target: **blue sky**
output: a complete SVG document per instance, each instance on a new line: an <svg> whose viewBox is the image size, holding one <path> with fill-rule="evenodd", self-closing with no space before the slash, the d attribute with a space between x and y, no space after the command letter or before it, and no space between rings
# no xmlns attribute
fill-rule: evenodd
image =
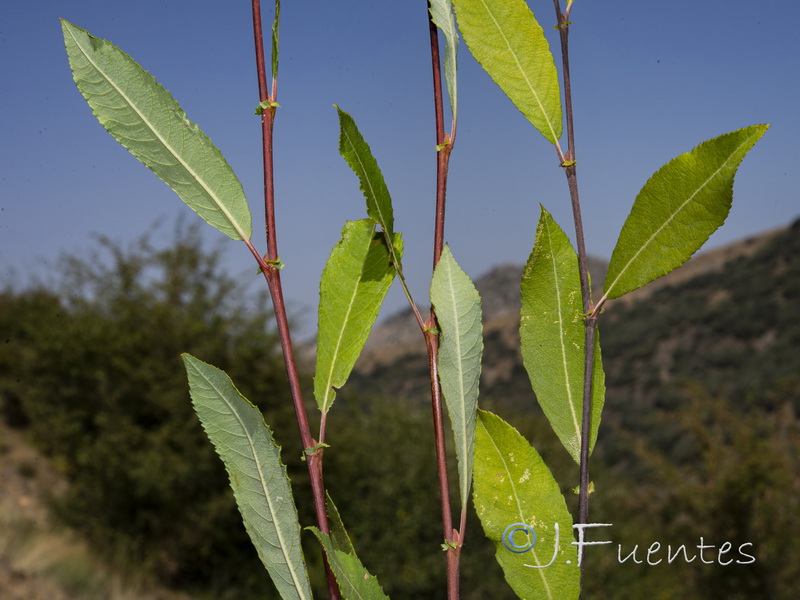
<svg viewBox="0 0 800 600"><path fill-rule="evenodd" d="M257 223L262 223L259 124L253 113L257 101L249 2L47 0L6 3L0 11L0 63L4 84L0 90L0 275L46 274L61 251L82 252L91 248L90 233L100 232L125 242L141 235L161 219L164 242L176 216L189 211L172 192L126 152L98 125L70 78L58 20L60 16L120 46L158 79L220 148L243 182ZM800 36L796 35L800 11L795 3L734 0L627 3L576 0L572 15L571 47L579 176L589 252L607 258L634 198L648 177L667 161L704 140L741 127L766 122L773 126L743 162L736 180L733 208L725 226L711 238L709 248L789 222L800 215L800 170L797 161ZM319 275L345 221L366 215L355 177L338 154L335 103L352 114L379 161L394 199L396 226L406 237L406 271L415 298L424 303L430 274L435 165L431 84L425 5L422 1L344 0L337 2L283 0L278 121L275 139L280 253L285 264L284 291L305 331L313 330ZM531 250L540 202L568 232L572 224L566 184L553 149L497 89L461 43L459 54L460 109L458 139L452 156L446 237L460 263L473 277L502 262L523 263ZM229 242L228 261L231 271L253 277L252 261L243 245ZM536 0L529 3L554 44L552 2ZM403 306L402 294L393 289L388 310ZM209 242L226 238L208 227Z"/></svg>

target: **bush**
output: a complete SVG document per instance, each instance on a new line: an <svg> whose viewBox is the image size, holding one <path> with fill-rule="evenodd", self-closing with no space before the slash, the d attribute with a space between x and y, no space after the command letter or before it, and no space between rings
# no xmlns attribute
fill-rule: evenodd
<svg viewBox="0 0 800 600"><path fill-rule="evenodd" d="M61 259L55 285L0 295L3 332L8 332L0 357L0 395L3 414L9 424L27 428L30 439L54 461L70 483L65 494L52 500L57 517L120 561L140 564L167 583L222 590L236 567L237 586L241 584L241 564L252 564L250 588L270 586L245 533L223 469L191 408L180 352L188 351L228 370L249 397L259 401L269 418L280 420L291 404L274 336L269 332L270 313L223 271L219 251L205 251L196 228L178 226L174 246L156 249L145 235L129 250L101 237L98 250L88 259L69 256Z"/></svg>

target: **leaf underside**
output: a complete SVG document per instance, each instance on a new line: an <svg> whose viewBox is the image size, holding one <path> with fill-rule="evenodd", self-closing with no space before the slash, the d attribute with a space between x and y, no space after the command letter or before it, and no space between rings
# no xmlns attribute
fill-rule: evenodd
<svg viewBox="0 0 800 600"><path fill-rule="evenodd" d="M205 221L233 239L242 240L249 239L252 232L250 211L240 182L220 152L206 135L192 122L167 90L129 56L109 42L92 36L86 31L62 19L62 29L73 78L98 120L115 139L176 192L181 199Z"/></svg>
<svg viewBox="0 0 800 600"><path fill-rule="evenodd" d="M497 561L503 569L506 580L520 598L535 599L570 600L578 598L580 574L577 564L577 549L573 546L572 519L557 483L537 452L515 429L494 414L482 410L478 412L474 474L474 503L485 534L495 544ZM503 536L509 526L520 523L531 526L536 534L536 542L529 552L513 553L503 543ZM556 522L558 526L558 544L556 545Z"/></svg>
<svg viewBox="0 0 800 600"><path fill-rule="evenodd" d="M562 116L558 76L553 57L543 31L524 0L453 0L459 28L469 49L475 58L512 102L551 144L557 145L562 133Z"/></svg>
<svg viewBox="0 0 800 600"><path fill-rule="evenodd" d="M520 325L520 339L523 361L538 401L559 439L576 462L580 464L580 456L585 355L585 332L578 258L566 235L546 210L542 208L534 248L524 269L521 287L522 303ZM595 338L590 445L590 452L596 441L605 394L604 376L599 345L599 336Z"/></svg>
<svg viewBox="0 0 800 600"><path fill-rule="evenodd" d="M458 464L462 508L466 506L469 496L473 468L475 423L477 409L483 345L481 299L471 280L455 261L450 248L446 245L436 266L431 284L430 297L441 332L441 339L438 355L438 374L451 423Z"/></svg>
<svg viewBox="0 0 800 600"><path fill-rule="evenodd" d="M457 120L457 51L459 39L452 7L452 0L430 0L429 9L433 22L442 32L445 38L444 72L453 121Z"/></svg>
<svg viewBox="0 0 800 600"><path fill-rule="evenodd" d="M263 563L283 599L311 600L312 595L300 544L300 526L286 469L280 459L280 449L276 444L259 410L240 394L228 376L222 371L185 353L182 357L187 373L193 405L208 436L226 467L237 504L247 531Z"/></svg>
<svg viewBox="0 0 800 600"><path fill-rule="evenodd" d="M745 155L768 129L769 125L754 125L709 140L670 161L655 173L642 188L623 227L610 261L604 287L605 297L614 299L645 285L680 266L692 256L724 222L731 207L735 174Z"/></svg>

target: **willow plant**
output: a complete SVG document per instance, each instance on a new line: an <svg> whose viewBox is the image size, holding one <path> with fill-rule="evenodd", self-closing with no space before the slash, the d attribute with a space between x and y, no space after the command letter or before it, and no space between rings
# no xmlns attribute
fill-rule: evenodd
<svg viewBox="0 0 800 600"><path fill-rule="evenodd" d="M593 305L580 208L569 64L569 31L573 0L554 0L556 27L560 33L561 77L541 26L524 0L431 0L427 5L433 75L437 177L434 217L434 267L430 288L431 315L423 316L405 283L402 236L395 228L391 196L375 158L352 116L337 106L340 154L356 175L367 205L364 218L346 223L321 275L314 396L321 415L319 432L313 436L304 407L282 290L276 232L272 142L278 103L280 0L275 1L271 40L271 79L268 83L260 3L252 0L264 165L266 254L255 247L250 210L240 182L218 149L153 77L117 47L64 20L61 24L74 80L102 125L210 225L248 248L269 285L316 510L316 525L307 528L323 546L329 598L386 598L376 578L368 573L357 556L323 480L327 416L356 363L395 277L408 298L428 352L448 599L459 596L459 558L463 547L470 496L509 585L520 598L578 598L582 587L581 543L574 543L574 531L589 523L589 464L601 419L605 388L597 326L605 302L635 290L685 263L724 221L730 209L734 177L739 163L769 126L756 124L709 140L660 167L639 192L613 251L601 299ZM503 419L477 407L483 348L481 302L478 292L443 240L448 166L456 138L458 115L457 62L459 31L474 58L553 149L566 176L573 213L577 250L544 207L521 282L520 349L536 398L559 439L580 468L578 516L573 517L550 470L530 443ZM192 403L208 436L225 465L247 531L282 599L311 599L311 587L301 548L301 529L286 469L269 425L224 372L187 353L183 356ZM453 520L447 472L443 405L447 407L458 465L459 519ZM445 88L451 119L450 132L445 131Z"/></svg>

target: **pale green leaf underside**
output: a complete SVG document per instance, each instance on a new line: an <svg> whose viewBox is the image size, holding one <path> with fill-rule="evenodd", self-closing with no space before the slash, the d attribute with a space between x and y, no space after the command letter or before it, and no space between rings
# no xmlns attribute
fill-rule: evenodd
<svg viewBox="0 0 800 600"><path fill-rule="evenodd" d="M433 22L442 32L446 39L445 48L444 65L445 77L453 120L457 120L457 51L459 39L452 7L452 0L430 0L429 9Z"/></svg>
<svg viewBox="0 0 800 600"><path fill-rule="evenodd" d="M524 270L521 288L522 304L520 326L520 338L523 361L538 401L557 435L575 461L580 462L581 431L583 394L585 334L578 258L566 235L546 210L542 208L534 248ZM590 451L595 445L605 395L604 376L599 346L597 342L594 357Z"/></svg>
<svg viewBox="0 0 800 600"><path fill-rule="evenodd" d="M571 600L578 598L580 573L577 564L577 549L570 544L573 540L572 519L557 483L537 452L514 428L492 413L479 410L476 431L476 444L474 474L474 504L485 534L495 544L497 561L503 569L506 580L520 598L533 599ZM533 528L537 535L536 543L528 553L513 553L502 544L502 537L507 526L523 522ZM555 527L556 522L559 526L557 546Z"/></svg>
<svg viewBox="0 0 800 600"><path fill-rule="evenodd" d="M767 130L768 125L754 125L705 141L690 152L680 155L659 169L642 188L623 227L611 258L603 290L607 298L615 298L643 286L678 267L688 260L724 222L731 207L734 177L739 165L747 153Z"/></svg>
<svg viewBox="0 0 800 600"><path fill-rule="evenodd" d="M375 233L375 224L370 218L358 221L347 222L342 232L342 238L332 250L321 278L318 318L316 373L314 380L314 391L318 406L324 414L329 410L335 398L336 390L344 385L366 341L395 275L383 233ZM399 234L395 234L395 248L397 254L402 255L402 242Z"/></svg>
<svg viewBox="0 0 800 600"><path fill-rule="evenodd" d="M233 491L247 531L282 598L310 600L312 596L300 544L300 527L287 473L280 459L280 449L276 444L258 409L243 397L224 372L185 353L183 359L187 373L193 405L208 436L227 469Z"/></svg>
<svg viewBox="0 0 800 600"><path fill-rule="evenodd" d="M325 550L331 568L345 600L388 600L375 576L370 575L355 554L350 554L335 548L329 536L314 527L307 528L316 536Z"/></svg>
<svg viewBox="0 0 800 600"><path fill-rule="evenodd" d="M475 423L477 409L483 345L481 299L471 280L455 261L449 246L445 246L434 272L431 284L430 295L442 336L438 354L438 374L452 427L459 471L459 478L462 507L467 504L472 477Z"/></svg>
<svg viewBox="0 0 800 600"><path fill-rule="evenodd" d="M75 82L99 121L115 139L176 192L183 201L208 223L233 239L249 239L252 232L250 211L240 182L220 152L206 135L192 122L168 92L130 57L109 42L92 36L86 31L62 20L62 26L68 58Z"/></svg>
<svg viewBox="0 0 800 600"><path fill-rule="evenodd" d="M513 103L547 140L556 145L562 133L562 117L558 76L553 57L543 31L524 0L453 0L459 27L468 47L475 58Z"/></svg>
<svg viewBox="0 0 800 600"><path fill-rule="evenodd" d="M381 226L382 230L390 236L393 234L393 212L390 194L377 162L351 116L337 107L340 126L339 149L340 153L359 179L361 189L366 199L368 216Z"/></svg>

